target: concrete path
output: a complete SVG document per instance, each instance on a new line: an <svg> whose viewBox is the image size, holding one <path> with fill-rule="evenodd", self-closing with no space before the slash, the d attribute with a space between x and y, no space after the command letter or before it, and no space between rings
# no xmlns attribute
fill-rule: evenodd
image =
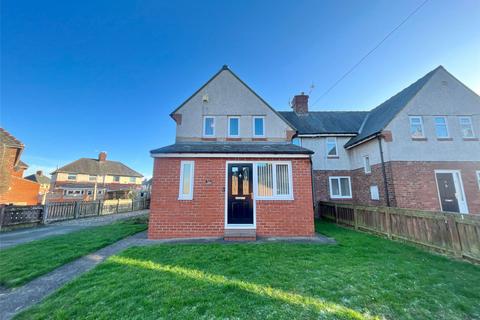
<svg viewBox="0 0 480 320"><path fill-rule="evenodd" d="M109 257L123 250L133 246L140 246L172 243L223 243L232 244L236 242L225 241L221 238L174 239L160 240L148 240L146 231L145 231L119 241L113 244L72 262L64 265L45 275L33 280L21 287L9 289L0 288L0 319L5 320L13 318L16 314L23 310L36 304L70 281L93 268L100 263L104 261ZM334 244L336 240L318 234L314 237L308 238L264 238L254 242L259 244L261 243L277 241L323 244Z"/></svg>
<svg viewBox="0 0 480 320"><path fill-rule="evenodd" d="M0 233L0 250L23 243L32 241L55 235L60 235L80 230L89 227L109 224L115 221L122 220L134 217L146 215L148 214L149 210L143 210L139 211L136 211L89 218L79 219L53 223L48 225L39 227L17 230L8 232Z"/></svg>

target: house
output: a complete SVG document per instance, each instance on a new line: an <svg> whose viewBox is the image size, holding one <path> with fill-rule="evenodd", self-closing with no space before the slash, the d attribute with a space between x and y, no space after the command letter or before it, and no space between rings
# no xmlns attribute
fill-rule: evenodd
<svg viewBox="0 0 480 320"><path fill-rule="evenodd" d="M86 158L82 158L68 164L52 172L51 189L55 194L48 200L53 201L84 200L111 199L118 199L125 198L133 191L141 190L142 178L144 176L120 162L107 160L107 156L106 152L100 152L97 159Z"/></svg>
<svg viewBox="0 0 480 320"><path fill-rule="evenodd" d="M369 112L322 112L309 111L307 102L300 107L294 105L294 111L280 113L297 128L297 134L292 141L296 144L314 151L313 160L315 200L351 202L370 205L380 205L429 210L480 214L480 97L440 66ZM304 101L308 101L308 96L301 96Z"/></svg>
<svg viewBox="0 0 480 320"><path fill-rule="evenodd" d="M224 67L182 104L172 112L171 116L176 123L176 143L150 151L154 160L154 167L148 236L152 239L165 238L222 237L229 240L274 236L312 236L314 232L311 163L311 150L290 143L296 131L294 126L234 74L228 67Z"/></svg>
<svg viewBox="0 0 480 320"><path fill-rule="evenodd" d="M23 178L24 171L28 168L28 165L21 161L21 156L24 149L24 144L4 129L0 127L0 154L2 155L0 158L0 204L30 205L34 205L38 203L38 196L40 185L37 183Z"/></svg>
<svg viewBox="0 0 480 320"><path fill-rule="evenodd" d="M39 194L42 195L48 192L50 188L50 183L51 181L49 177L45 176L41 170L37 171L35 171L37 172L24 178L28 180L38 183L40 186Z"/></svg>

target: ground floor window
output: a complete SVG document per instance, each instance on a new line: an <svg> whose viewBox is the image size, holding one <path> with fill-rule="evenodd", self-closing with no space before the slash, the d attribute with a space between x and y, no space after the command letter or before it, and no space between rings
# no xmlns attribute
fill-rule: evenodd
<svg viewBox="0 0 480 320"><path fill-rule="evenodd" d="M335 199L348 199L352 198L351 185L351 181L349 176L344 176L346 177L329 177L330 198Z"/></svg>
<svg viewBox="0 0 480 320"><path fill-rule="evenodd" d="M379 190L377 185L374 185L370 186L370 191L371 199L374 200L378 200L380 199L379 194Z"/></svg>
<svg viewBox="0 0 480 320"><path fill-rule="evenodd" d="M292 199L293 197L292 187L291 162L278 162L276 163L268 162L256 164L257 176L257 194L259 199L269 199L273 200L278 199Z"/></svg>
<svg viewBox="0 0 480 320"><path fill-rule="evenodd" d="M179 194L179 200L193 200L193 192L194 170L194 161L181 161L180 175Z"/></svg>

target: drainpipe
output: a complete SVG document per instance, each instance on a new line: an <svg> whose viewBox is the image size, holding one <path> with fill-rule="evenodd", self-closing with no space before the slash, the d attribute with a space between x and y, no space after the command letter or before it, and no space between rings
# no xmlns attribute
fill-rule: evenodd
<svg viewBox="0 0 480 320"><path fill-rule="evenodd" d="M381 158L382 170L384 185L385 190L386 202L387 207L390 207L389 190L388 191L387 178L385 165L384 158L382 144L381 140L381 136L380 133L377 137L379 145L380 156Z"/></svg>

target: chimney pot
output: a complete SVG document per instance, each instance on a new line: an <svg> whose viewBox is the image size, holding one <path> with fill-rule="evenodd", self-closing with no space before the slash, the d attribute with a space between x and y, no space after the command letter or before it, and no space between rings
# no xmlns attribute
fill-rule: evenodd
<svg viewBox="0 0 480 320"><path fill-rule="evenodd" d="M294 96L292 103L292 109L298 114L304 114L308 113L308 98L310 97L303 92L300 93L302 94Z"/></svg>
<svg viewBox="0 0 480 320"><path fill-rule="evenodd" d="M107 153L105 152L100 152L98 156L98 160L101 161L106 161L107 155Z"/></svg>

